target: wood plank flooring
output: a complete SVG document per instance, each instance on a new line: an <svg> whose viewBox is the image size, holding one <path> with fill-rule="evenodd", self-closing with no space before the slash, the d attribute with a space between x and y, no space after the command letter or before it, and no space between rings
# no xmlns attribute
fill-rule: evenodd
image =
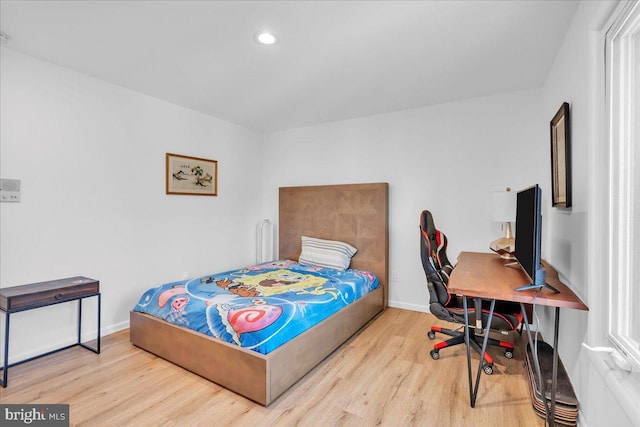
<svg viewBox="0 0 640 427"><path fill-rule="evenodd" d="M9 387L0 391L0 402L5 403L70 403L70 423L75 426L190 426L205 425L266 426L278 425L325 426L484 426L489 425L544 426L543 419L535 415L530 402L523 358L524 336L515 336L516 350L514 360L505 359L500 349L491 348L490 352L496 361L493 376L483 375L475 409L469 403L465 347L461 346L441 351L441 360L435 361L428 355L434 343L426 338L427 329L437 321L433 315L390 308L356 336L336 351L267 408L258 405L198 376L131 345L127 330L102 338L102 353L98 355L77 347L9 369ZM474 367L479 357L474 354ZM438 334L437 341L445 337Z"/></svg>

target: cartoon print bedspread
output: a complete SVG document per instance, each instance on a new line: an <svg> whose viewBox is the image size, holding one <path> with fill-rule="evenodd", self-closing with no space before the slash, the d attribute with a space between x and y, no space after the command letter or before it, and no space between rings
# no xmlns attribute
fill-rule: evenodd
<svg viewBox="0 0 640 427"><path fill-rule="evenodd" d="M142 295L134 310L148 314L263 354L268 353L379 286L377 277L373 273L356 270L339 271L330 269L304 266L292 261L275 261L228 272L166 284L150 289Z"/></svg>

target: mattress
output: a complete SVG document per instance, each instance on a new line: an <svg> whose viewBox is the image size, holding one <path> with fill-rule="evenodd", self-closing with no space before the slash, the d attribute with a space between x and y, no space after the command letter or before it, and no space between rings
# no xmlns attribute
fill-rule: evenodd
<svg viewBox="0 0 640 427"><path fill-rule="evenodd" d="M216 338L263 354L267 354L371 291L379 287L378 278L371 272L349 269L345 271L302 265L290 260L281 260L196 278L164 284L147 290L141 297L133 309Z"/></svg>

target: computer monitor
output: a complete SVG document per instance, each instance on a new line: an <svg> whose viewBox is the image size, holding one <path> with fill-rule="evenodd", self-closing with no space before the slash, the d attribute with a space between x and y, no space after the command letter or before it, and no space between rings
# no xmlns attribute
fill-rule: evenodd
<svg viewBox="0 0 640 427"><path fill-rule="evenodd" d="M545 282L546 278L546 272L541 262L541 246L542 216L541 212L542 200L542 192L538 184L517 192L516 225L515 250L515 257L522 268L527 274L531 280L530 284L517 288L517 290L534 289L545 287L549 288L557 293L559 291Z"/></svg>

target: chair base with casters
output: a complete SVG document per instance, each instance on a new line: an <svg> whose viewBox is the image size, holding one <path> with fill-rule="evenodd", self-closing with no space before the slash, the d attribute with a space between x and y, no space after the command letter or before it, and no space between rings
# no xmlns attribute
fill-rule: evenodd
<svg viewBox="0 0 640 427"><path fill-rule="evenodd" d="M457 329L450 329L437 326L432 326L427 335L430 340L435 340L436 336L436 332L444 334L452 337L450 339L436 343L430 353L432 359L437 360L440 358L439 351L444 348L456 345L463 344L465 339L464 332ZM489 337L488 341L488 345L498 346L504 349L504 356L508 359L514 358L514 344ZM480 335L470 334L470 344L479 355L481 353L482 341L484 337ZM485 351L483 370L487 375L493 374L493 366L494 362L492 357Z"/></svg>

